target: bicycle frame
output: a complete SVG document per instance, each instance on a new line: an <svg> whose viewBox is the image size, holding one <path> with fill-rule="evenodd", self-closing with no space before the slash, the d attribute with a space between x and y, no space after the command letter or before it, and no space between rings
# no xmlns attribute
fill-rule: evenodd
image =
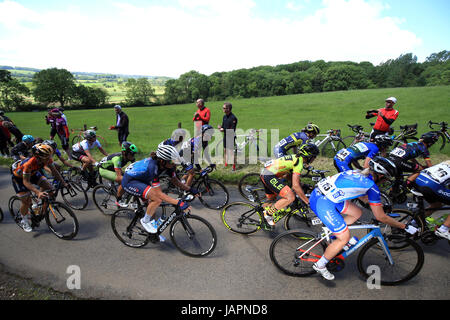
<svg viewBox="0 0 450 320"><path fill-rule="evenodd" d="M339 129L335 130L332 129L327 131L327 134L320 134L315 137L317 138L312 139L313 143L318 147L319 147L329 141L338 141L341 139L340 136L340 131ZM315 141L318 137L325 137L324 139Z"/></svg>
<svg viewBox="0 0 450 320"><path fill-rule="evenodd" d="M387 244L380 230L380 227L376 225L367 224L365 225L360 225L348 226L348 230L361 229L374 229L369 233L362 238L353 246L347 251L345 251L337 256L343 259L347 258L349 256L372 239L373 238L378 238L382 248L391 265L395 264L394 263ZM318 245L325 239L329 240L329 236L333 233L327 228L323 227L324 232L325 233L321 235L321 239L317 242L316 239L312 239L296 249L299 251L308 244L315 241L314 245L302 253L297 259L301 259L307 254L315 247ZM318 259L321 257L317 257Z"/></svg>

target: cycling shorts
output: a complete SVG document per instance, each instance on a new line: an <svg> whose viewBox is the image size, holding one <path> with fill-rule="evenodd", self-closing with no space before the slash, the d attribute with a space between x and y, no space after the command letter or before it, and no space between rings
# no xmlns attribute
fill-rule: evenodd
<svg viewBox="0 0 450 320"><path fill-rule="evenodd" d="M23 178L15 177L17 176L12 175L12 181L13 187L16 193L16 194L31 191L24 185L23 181ZM46 180L45 176L40 172L39 171L35 173L30 177L30 182L35 185L39 185L43 180Z"/></svg>
<svg viewBox="0 0 450 320"><path fill-rule="evenodd" d="M269 174L264 174L260 176L260 177L264 185L266 196L269 200L274 200L278 194L282 197L285 197L285 194L291 190L291 188L285 184L285 179L281 179L276 176L277 175Z"/></svg>
<svg viewBox="0 0 450 320"><path fill-rule="evenodd" d="M71 157L73 160L81 162L83 157L87 157L86 153L84 152L72 151L71 156Z"/></svg>
<svg viewBox="0 0 450 320"><path fill-rule="evenodd" d="M346 223L342 215L347 209L349 204L348 200L341 202L335 203L327 199L317 188L312 191L309 201L310 201L310 207L312 210L328 229L330 229L333 233L338 234L347 230L348 228Z"/></svg>
<svg viewBox="0 0 450 320"><path fill-rule="evenodd" d="M141 181L133 179L133 178L126 174L123 177L122 182L121 184L124 190L128 193L135 196L138 196L144 199L147 199L148 193L150 192L151 186Z"/></svg>
<svg viewBox="0 0 450 320"><path fill-rule="evenodd" d="M117 173L114 171L109 170L99 167L99 173L101 177L106 179L110 181L116 181L117 177Z"/></svg>

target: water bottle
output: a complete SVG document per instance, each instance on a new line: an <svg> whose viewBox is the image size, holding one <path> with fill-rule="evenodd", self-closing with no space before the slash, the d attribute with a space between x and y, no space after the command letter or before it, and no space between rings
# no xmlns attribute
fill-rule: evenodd
<svg viewBox="0 0 450 320"><path fill-rule="evenodd" d="M37 203L33 203L31 207L32 212L37 215L38 213L39 207Z"/></svg>
<svg viewBox="0 0 450 320"><path fill-rule="evenodd" d="M347 251L356 244L359 240L357 237L353 236L349 241L344 247L343 249L346 251Z"/></svg>

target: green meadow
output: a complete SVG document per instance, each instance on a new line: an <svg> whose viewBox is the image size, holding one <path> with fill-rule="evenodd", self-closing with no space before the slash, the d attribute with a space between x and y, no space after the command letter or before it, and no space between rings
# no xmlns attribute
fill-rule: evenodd
<svg viewBox="0 0 450 320"><path fill-rule="evenodd" d="M384 107L384 99L393 95L399 100L395 107L399 112L399 116L392 126L396 129L401 125L418 123L418 135L430 130L427 125L428 120L450 122L450 86L433 87L395 88L332 92L258 98L229 100L233 105L233 113L238 117L238 129L262 128L267 129L269 133L267 137L269 149L271 145L271 130L278 129L278 141L294 132L299 131L310 121L317 124L323 134L329 129L341 129L343 137L353 134L346 124L360 124L370 133L370 125L375 119L365 119L366 110ZM123 108L130 120L130 133L128 140L136 144L141 151L140 158L146 156L163 140L168 138L179 122L192 134L193 130L192 116L196 110L195 102L190 104L149 107ZM66 111L70 129L80 129L85 125L98 127L97 133L108 141L107 152L119 152L117 132L108 129L115 121L115 111L110 109ZM45 123L45 112L19 112L7 114L25 134L47 138L51 129ZM222 121L223 113L222 109L223 101L208 101L204 104L212 111L210 123L215 129ZM431 156L440 161L450 156L450 146L448 144L441 154L433 147ZM223 178L231 181L252 169L240 165L237 174L232 178ZM334 171L331 162L326 159L319 160L316 167L320 164ZM217 174L222 175L220 168Z"/></svg>

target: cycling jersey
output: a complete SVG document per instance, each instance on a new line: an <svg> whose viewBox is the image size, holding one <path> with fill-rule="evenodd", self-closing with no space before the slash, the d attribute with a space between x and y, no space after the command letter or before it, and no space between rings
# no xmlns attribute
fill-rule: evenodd
<svg viewBox="0 0 450 320"><path fill-rule="evenodd" d="M450 159L439 164L433 166L422 171L416 179L415 182L417 188L424 196L425 200L430 203L438 202L442 202L446 204L450 204Z"/></svg>
<svg viewBox="0 0 450 320"><path fill-rule="evenodd" d="M31 157L17 162L13 164L12 171L13 175L18 178L23 178L24 173L25 174L29 174L32 176L39 172L44 166L49 165L53 163L53 161L50 157L47 162L39 162L37 158L35 157Z"/></svg>
<svg viewBox="0 0 450 320"><path fill-rule="evenodd" d="M280 177L290 172L300 175L303 168L303 158L301 157L297 158L297 157L293 155L289 155L277 159L271 160L265 163L265 167L262 172L262 175L275 175L276 177Z"/></svg>
<svg viewBox="0 0 450 320"><path fill-rule="evenodd" d="M15 161L22 159L20 157L20 156L27 157L29 157L31 152L31 146L27 146L23 141L15 145L11 150L11 155Z"/></svg>
<svg viewBox="0 0 450 320"><path fill-rule="evenodd" d="M351 170L350 165L353 160L358 160L367 158L372 158L380 151L376 144L367 142L360 142L348 148L339 150L335 157L334 156L334 161L335 165L339 172L348 171L346 170Z"/></svg>
<svg viewBox="0 0 450 320"><path fill-rule="evenodd" d="M308 135L304 132L296 132L285 138L275 145L274 150L274 155L278 158L286 155L288 150L293 147L301 145L307 143L305 142L309 139Z"/></svg>
<svg viewBox="0 0 450 320"><path fill-rule="evenodd" d="M348 200L367 195L371 205L377 206L381 205L380 192L377 186L373 180L372 176L363 176L357 171L346 171L326 178L321 180L311 194L310 199L310 206L312 210L333 233L339 233L347 230L347 225L342 215L348 209Z"/></svg>
<svg viewBox="0 0 450 320"><path fill-rule="evenodd" d="M122 157L122 153L120 152L118 153L114 153L104 157L100 162L100 167L107 170L113 171L116 169L121 169L128 161L122 164L124 160Z"/></svg>
<svg viewBox="0 0 450 320"><path fill-rule="evenodd" d="M393 157L400 158L405 161L413 159L418 157L421 156L426 160L430 158L430 155L429 151L423 142L412 142L398 146L389 153L389 157Z"/></svg>
<svg viewBox="0 0 450 320"><path fill-rule="evenodd" d="M95 148L100 148L102 147L100 143L97 139L93 142L92 143L85 139L73 145L72 150L75 152L84 153L85 150L91 150Z"/></svg>

